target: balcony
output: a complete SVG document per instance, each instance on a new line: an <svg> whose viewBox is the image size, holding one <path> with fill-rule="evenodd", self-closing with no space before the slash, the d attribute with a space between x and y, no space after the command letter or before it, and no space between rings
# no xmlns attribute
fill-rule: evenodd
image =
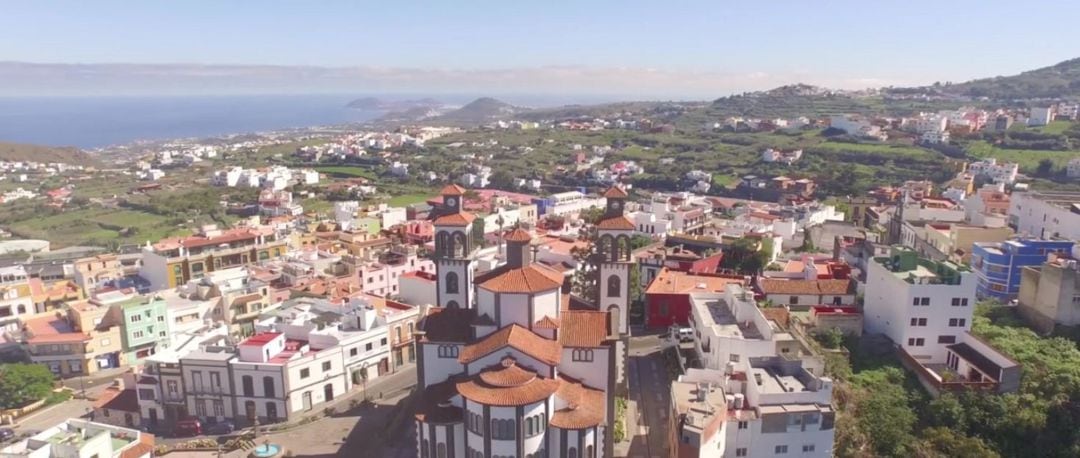
<svg viewBox="0 0 1080 458"><path fill-rule="evenodd" d="M222 386L197 385L190 388L188 392L197 396L220 396L226 394L226 393Z"/></svg>
<svg viewBox="0 0 1080 458"><path fill-rule="evenodd" d="M164 402L171 403L184 403L185 399L184 394L179 392L167 392L163 394L162 399Z"/></svg>

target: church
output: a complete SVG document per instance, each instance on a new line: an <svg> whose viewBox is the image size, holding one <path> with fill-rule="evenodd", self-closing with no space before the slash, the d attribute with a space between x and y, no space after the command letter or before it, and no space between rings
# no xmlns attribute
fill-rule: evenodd
<svg viewBox="0 0 1080 458"><path fill-rule="evenodd" d="M464 189L454 184L442 189L443 209L434 220L437 303L422 321L417 339L419 400L414 417L419 458L540 457L591 458L612 456L616 396L627 394L626 365L632 260L630 239L635 226L623 214L627 193L616 186L606 191L606 210L598 223L592 261L578 268L597 269L594 297L584 298L570 295L570 277L533 260L532 235L519 227L504 235L505 265L477 274L475 258L482 229L473 225L475 216L463 210Z"/></svg>

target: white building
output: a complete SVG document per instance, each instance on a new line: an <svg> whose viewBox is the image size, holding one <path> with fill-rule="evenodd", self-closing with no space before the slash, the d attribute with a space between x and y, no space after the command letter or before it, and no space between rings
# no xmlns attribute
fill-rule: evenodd
<svg viewBox="0 0 1080 458"><path fill-rule="evenodd" d="M153 436L135 429L88 421L82 419L72 418L19 441L0 449L0 456L7 458L147 458L153 457L155 441Z"/></svg>
<svg viewBox="0 0 1080 458"><path fill-rule="evenodd" d="M883 334L912 357L925 363L946 363L946 346L958 342L961 334L970 329L976 298L976 277L970 269L947 262L934 262L922 259L912 250L900 247L892 247L889 257L877 257L868 262L864 301L864 325L866 333Z"/></svg>
<svg viewBox="0 0 1080 458"><path fill-rule="evenodd" d="M546 214L566 217L571 218L576 217L582 210L586 210L592 208L603 208L606 204L606 200L602 197L587 196L579 191L570 191L566 192L552 194L548 198L549 203Z"/></svg>
<svg viewBox="0 0 1080 458"><path fill-rule="evenodd" d="M729 458L774 456L829 457L833 456L835 411L832 405L832 380L815 374L803 367L800 361L771 356L749 358L745 361L730 364L724 371L691 368L671 386L673 436L678 439L672 441L673 456L706 458L719 457Z"/></svg>
<svg viewBox="0 0 1080 458"><path fill-rule="evenodd" d="M1009 211L1009 224L1019 236L1041 238L1062 238L1074 240L1080 240L1080 193L1027 191L1029 192L1014 192L1011 197Z"/></svg>
<svg viewBox="0 0 1080 458"><path fill-rule="evenodd" d="M1068 178L1080 178L1080 157L1077 157L1070 160L1067 165L1066 170Z"/></svg>
<svg viewBox="0 0 1080 458"><path fill-rule="evenodd" d="M807 368L814 373L822 373L824 367L822 361L805 348L789 333L781 329L777 324L766 318L754 299L753 292L735 284L727 284L723 293L696 293L691 296L691 311L688 325L695 330L694 348L704 369L727 370L729 363L742 363L751 358L782 355L789 358L804 359Z"/></svg>
<svg viewBox="0 0 1080 458"><path fill-rule="evenodd" d="M968 164L967 171L976 176L983 176L988 178L995 183L1011 184L1015 182L1019 171L1019 164L1006 162L998 163L997 159L993 158L988 158L981 161L975 162Z"/></svg>
<svg viewBox="0 0 1080 458"><path fill-rule="evenodd" d="M770 148L766 148L762 154L762 160L765 162L782 162L789 165L801 159L803 152L802 148L788 151Z"/></svg>
<svg viewBox="0 0 1080 458"><path fill-rule="evenodd" d="M830 127L836 129L840 130L851 136L872 138L882 141L887 140L888 136L880 127L872 124L867 120L863 118L847 115L834 115L829 118Z"/></svg>
<svg viewBox="0 0 1080 458"><path fill-rule="evenodd" d="M1041 126L1049 124L1053 119L1053 111L1051 107L1035 107L1030 110L1027 124L1030 126Z"/></svg>

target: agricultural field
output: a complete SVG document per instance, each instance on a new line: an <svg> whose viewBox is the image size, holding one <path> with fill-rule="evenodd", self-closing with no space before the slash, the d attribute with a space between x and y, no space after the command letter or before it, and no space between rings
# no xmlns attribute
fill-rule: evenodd
<svg viewBox="0 0 1080 458"><path fill-rule="evenodd" d="M371 168L356 166L316 166L312 168L322 173L335 177L342 177L346 178L361 177L373 180L377 178L376 174Z"/></svg>
<svg viewBox="0 0 1080 458"><path fill-rule="evenodd" d="M139 244L170 236L187 234L192 231L169 224L167 217L139 211L96 207L77 210L72 210L17 222L8 226L10 231L21 237L50 240L55 247L82 245L113 246L124 244Z"/></svg>
<svg viewBox="0 0 1080 458"><path fill-rule="evenodd" d="M1019 163L1023 173L1032 173L1036 168L1041 160L1048 159L1052 161L1056 168L1065 167L1069 160L1080 157L1080 151L1027 150L1021 149L1008 149L997 147L985 141L977 141L967 145L966 150L967 154L980 158L994 158L1004 161Z"/></svg>

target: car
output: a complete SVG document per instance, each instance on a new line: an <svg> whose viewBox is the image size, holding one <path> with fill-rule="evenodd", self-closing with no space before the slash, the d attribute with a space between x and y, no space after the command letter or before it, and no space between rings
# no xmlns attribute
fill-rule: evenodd
<svg viewBox="0 0 1080 458"><path fill-rule="evenodd" d="M680 342L688 342L693 341L694 336L694 332L692 328L684 327L674 330L674 336L676 336Z"/></svg>
<svg viewBox="0 0 1080 458"><path fill-rule="evenodd" d="M208 424L205 429L207 434L214 435L225 435L233 433L236 430L235 425L232 421L227 420L219 422L212 424Z"/></svg>
<svg viewBox="0 0 1080 458"><path fill-rule="evenodd" d="M176 422L173 431L174 436L178 437L197 436L202 434L202 427L200 421L197 419L183 419Z"/></svg>
<svg viewBox="0 0 1080 458"><path fill-rule="evenodd" d="M0 428L0 442L4 442L14 438L16 434L14 430L10 428Z"/></svg>

